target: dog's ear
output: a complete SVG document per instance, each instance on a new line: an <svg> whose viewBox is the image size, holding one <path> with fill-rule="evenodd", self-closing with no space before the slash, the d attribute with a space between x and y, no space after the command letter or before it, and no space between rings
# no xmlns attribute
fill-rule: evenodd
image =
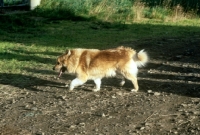
<svg viewBox="0 0 200 135"><path fill-rule="evenodd" d="M71 55L71 51L70 50L66 50L66 53L69 57Z"/></svg>

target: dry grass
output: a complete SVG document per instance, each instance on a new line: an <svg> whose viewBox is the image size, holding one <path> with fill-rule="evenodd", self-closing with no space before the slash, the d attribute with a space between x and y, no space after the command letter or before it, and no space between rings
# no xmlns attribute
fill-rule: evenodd
<svg viewBox="0 0 200 135"><path fill-rule="evenodd" d="M73 17L80 16L88 18L92 17L103 21L114 22L130 23L143 21L146 20L150 20L154 19L154 20L162 22L166 22L171 21L176 22L184 19L197 18L197 11L198 6L196 9L192 9L189 7L183 7L179 4L175 4L175 2L171 0L165 0L161 3L157 3L153 6L148 5L148 3L144 3L144 1L140 0L124 0L120 1L116 0L100 0L96 1L88 0L78 0L80 1L64 0L66 1L60 0L57 1L53 0L44 0L41 5L37 10L36 8L37 14L37 15L41 14L42 16L58 18L66 18L66 16L73 19ZM186 11L184 8L190 9ZM48 9L48 13L44 11Z"/></svg>

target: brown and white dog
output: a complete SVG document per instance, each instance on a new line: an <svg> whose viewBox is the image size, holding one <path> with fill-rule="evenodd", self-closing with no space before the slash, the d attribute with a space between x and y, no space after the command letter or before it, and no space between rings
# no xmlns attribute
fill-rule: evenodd
<svg viewBox="0 0 200 135"><path fill-rule="evenodd" d="M132 82L134 86L134 89L130 90L137 92L139 88L137 80L137 77L138 67L144 66L148 61L148 55L142 50L138 53L137 54L135 50L125 47L121 46L113 49L102 50L94 49L76 49L66 50L66 52L62 55L58 57L56 65L53 67L53 71L54 70L60 71L59 78L63 72L67 71L68 73L72 73L76 74L76 78L71 82L69 90L73 90L74 88L75 87L83 84L88 80L93 80L96 85L96 87L93 91L98 91L100 90L101 80L103 77L112 77L116 75L116 73L119 73ZM122 86L125 83L124 78L121 83Z"/></svg>

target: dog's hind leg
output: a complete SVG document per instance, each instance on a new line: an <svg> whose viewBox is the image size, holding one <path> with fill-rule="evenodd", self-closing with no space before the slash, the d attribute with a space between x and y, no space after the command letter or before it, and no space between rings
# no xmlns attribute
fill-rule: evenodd
<svg viewBox="0 0 200 135"><path fill-rule="evenodd" d="M135 88L130 91L134 92L137 92L139 88L137 79L136 75L130 74L126 74L125 77L129 80L131 80L134 87Z"/></svg>
<svg viewBox="0 0 200 135"><path fill-rule="evenodd" d="M98 79L94 79L95 84L96 86L94 90L92 91L96 92L100 90L101 82L101 78L96 78Z"/></svg>
<svg viewBox="0 0 200 135"><path fill-rule="evenodd" d="M119 71L115 72L117 73L117 75L121 80L119 84L120 86L124 86L125 82L125 79L123 74L121 74L123 73Z"/></svg>
<svg viewBox="0 0 200 135"><path fill-rule="evenodd" d="M120 83L120 86L123 86L125 83L125 78L123 77Z"/></svg>

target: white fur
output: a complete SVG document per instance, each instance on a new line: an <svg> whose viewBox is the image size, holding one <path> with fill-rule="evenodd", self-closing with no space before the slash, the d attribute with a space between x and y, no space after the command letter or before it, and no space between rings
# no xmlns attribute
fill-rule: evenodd
<svg viewBox="0 0 200 135"><path fill-rule="evenodd" d="M144 64L146 64L148 60L148 56L146 52L145 53L144 49L140 51L137 53L138 58L140 56L144 56L144 58L141 62L141 60L137 61L136 62L137 67L142 67L146 65Z"/></svg>
<svg viewBox="0 0 200 135"><path fill-rule="evenodd" d="M77 78L76 78L73 80L72 81L70 85L70 89L68 90L73 90L74 88L74 87L84 84L84 82Z"/></svg>
<svg viewBox="0 0 200 135"><path fill-rule="evenodd" d="M121 82L120 81L120 86L123 86L125 84L125 80L123 78Z"/></svg>
<svg viewBox="0 0 200 135"><path fill-rule="evenodd" d="M96 91L95 92L100 90L101 82L101 78L96 78L98 79L94 79L94 81L96 85L95 89L92 91Z"/></svg>

